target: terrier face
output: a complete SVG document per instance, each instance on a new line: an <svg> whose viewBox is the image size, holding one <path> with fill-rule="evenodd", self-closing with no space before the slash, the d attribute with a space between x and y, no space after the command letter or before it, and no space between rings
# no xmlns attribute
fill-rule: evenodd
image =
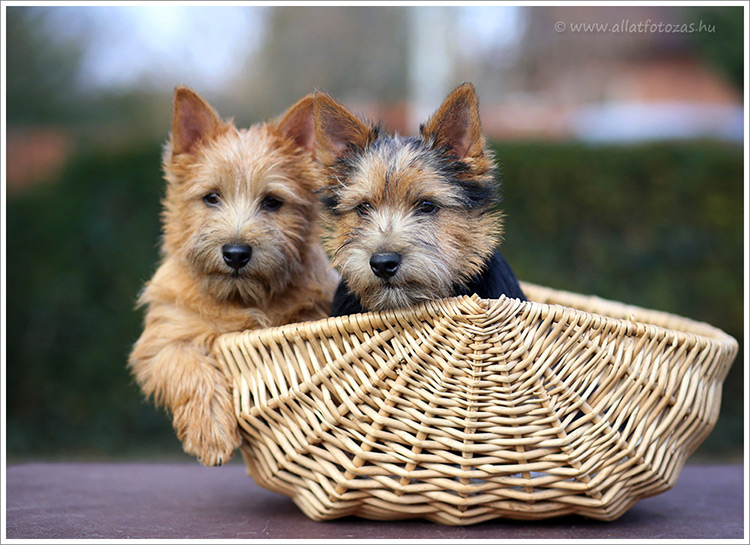
<svg viewBox="0 0 750 545"><path fill-rule="evenodd" d="M375 127L353 114L326 93L315 93L315 121L317 158L324 165L326 176L323 198L326 222L329 232L325 245L349 289L371 311L409 306L424 300L452 296L456 290L478 274L497 244L501 231L492 158L481 133L477 99L471 84L464 84L451 93L433 116L422 126L418 137L385 136Z"/></svg>
<svg viewBox="0 0 750 545"><path fill-rule="evenodd" d="M301 271L303 254L316 236L317 198L311 193L318 174L311 154L314 141L312 95L300 100L274 121L239 131L231 122L223 122L212 107L195 92L185 87L178 87L174 96L171 137L165 148L163 166L168 184L163 213L163 251L178 258L195 276L205 293L221 301L230 300L257 306L274 294L284 290Z"/></svg>

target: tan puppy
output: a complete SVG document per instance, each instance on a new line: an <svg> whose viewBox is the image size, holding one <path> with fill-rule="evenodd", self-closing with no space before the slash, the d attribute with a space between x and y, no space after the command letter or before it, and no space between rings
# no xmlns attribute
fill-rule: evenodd
<svg viewBox="0 0 750 545"><path fill-rule="evenodd" d="M174 94L171 134L162 159L167 186L163 207L162 263L138 300L146 308L145 327L130 356L129 366L142 391L172 413L173 425L185 451L205 465L219 465L228 460L241 441L235 416L230 384L211 356L211 344L222 333L327 317L338 279L319 242L317 197L311 193L321 175L312 157L314 138L312 96L303 97L276 120L239 131L232 122L224 122L204 99L187 87L177 87Z"/></svg>

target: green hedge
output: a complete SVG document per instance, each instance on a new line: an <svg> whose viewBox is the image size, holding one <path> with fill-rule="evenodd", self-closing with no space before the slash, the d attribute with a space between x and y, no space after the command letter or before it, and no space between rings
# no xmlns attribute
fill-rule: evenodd
<svg viewBox="0 0 750 545"><path fill-rule="evenodd" d="M140 332L142 313L133 309L139 289L154 271L158 259L159 201L164 190L159 169L161 145L155 142L117 151L80 153L57 180L49 180L7 200L7 252L7 451L10 460L46 457L116 457L183 456L165 414L144 401L125 368L127 353ZM521 279L676 313L708 322L743 340L743 157L741 147L719 143L690 141L630 146L591 147L572 143L496 143L504 188L505 238L502 249ZM698 452L703 456L738 455L742 448L742 353L727 377L721 416L714 431Z"/></svg>
<svg viewBox="0 0 750 545"><path fill-rule="evenodd" d="M160 144L106 153L83 153L74 159L59 179L46 181L22 196L8 199L8 347L7 358L8 402L8 456L74 456L131 455L144 449L180 447L171 434L167 417L142 401L125 367L130 345L138 338L142 317L133 307L142 284L154 272L158 254L160 200L163 190L160 174Z"/></svg>

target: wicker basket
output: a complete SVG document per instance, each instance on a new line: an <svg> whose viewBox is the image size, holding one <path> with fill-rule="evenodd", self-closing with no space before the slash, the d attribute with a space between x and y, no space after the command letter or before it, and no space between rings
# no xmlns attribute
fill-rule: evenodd
<svg viewBox="0 0 750 545"><path fill-rule="evenodd" d="M372 519L422 518L450 525L467 525L494 518L539 519L574 513L601 520L616 519L638 500L671 489L686 459L712 430L719 413L722 383L738 349L736 340L712 326L665 313L523 283L529 302L505 298L489 301L470 296L438 300L400 311L362 314L224 335L217 342L216 353L235 385L235 405L244 438L242 453L250 475L260 485L291 497L308 517L319 520L355 515Z"/></svg>

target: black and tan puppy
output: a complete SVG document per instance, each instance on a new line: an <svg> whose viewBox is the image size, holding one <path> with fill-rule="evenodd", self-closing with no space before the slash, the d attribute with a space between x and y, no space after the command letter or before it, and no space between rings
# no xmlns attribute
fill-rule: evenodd
<svg viewBox="0 0 750 545"><path fill-rule="evenodd" d="M473 86L467 82L454 90L429 120L421 126L418 138L382 134L378 127L351 112L325 92L317 92L314 98L316 145L316 157L325 169L325 184L322 191L328 235L325 246L342 277L333 302L332 315L406 307L425 300L475 293L484 298L497 298L503 295L523 299L524 295L512 270L497 249L502 232L501 214L497 210L499 195L493 158L481 130L477 99Z"/></svg>

